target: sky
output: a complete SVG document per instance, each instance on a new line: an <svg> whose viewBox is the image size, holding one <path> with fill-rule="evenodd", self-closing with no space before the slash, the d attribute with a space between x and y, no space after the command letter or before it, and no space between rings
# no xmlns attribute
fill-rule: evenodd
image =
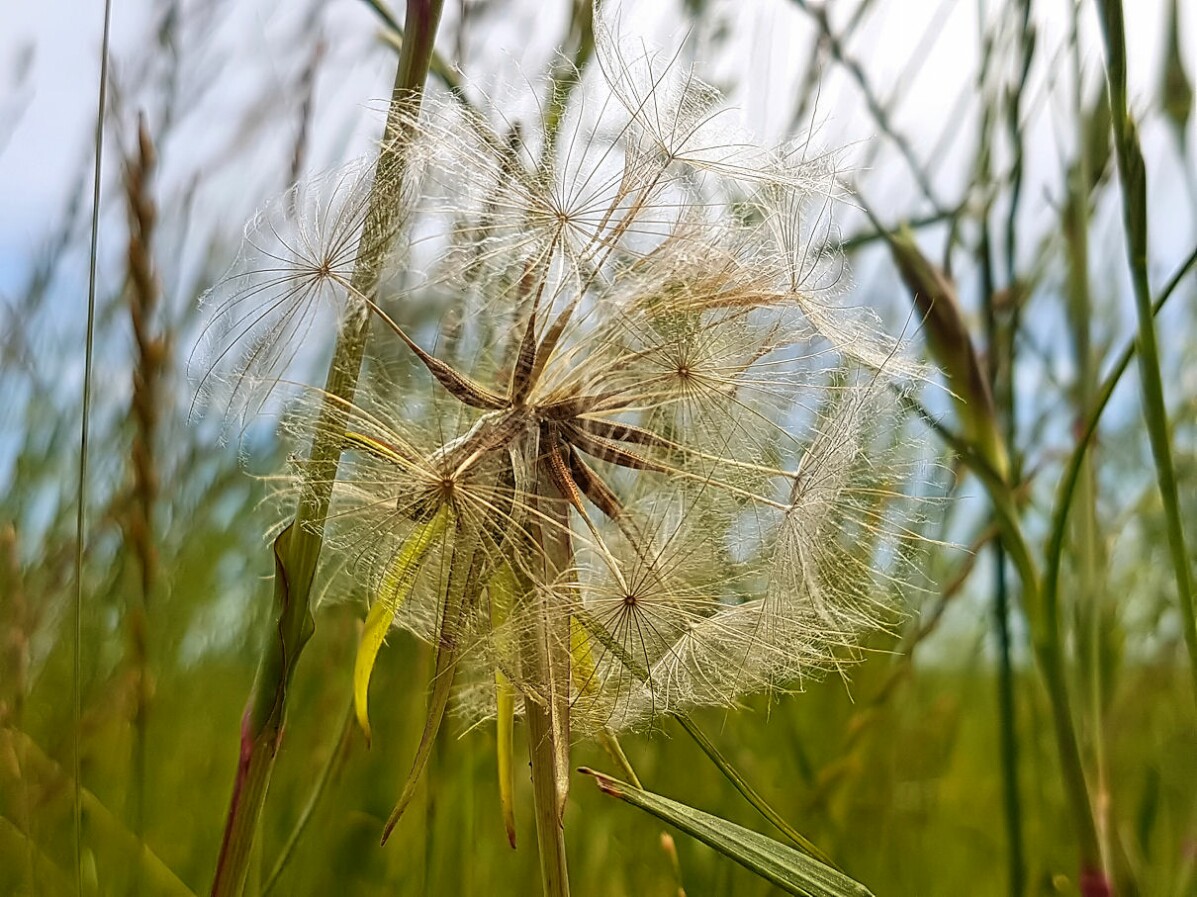
<svg viewBox="0 0 1197 897"><path fill-rule="evenodd" d="M21 260L35 251L59 215L87 157L95 113L102 4L80 0L5 1L4 28L0 35L0 199L6 212L0 219L0 292L16 288ZM975 70L978 3L967 0L906 0L877 4L881 12L870 17L850 46L883 96L901 76L916 50L924 57L920 73L903 90L896 123L917 145L950 125L951 115ZM208 153L231 106L217 98L256 91L263 84L285 93L298 56L289 43L296 23L314 6L261 0L219 1L212 4L183 3L183 10L216 9L210 47L200 51L182 47L183 64L208 81L212 128L187 134L179 155ZM702 71L717 82L735 79L742 87L737 97L751 126L772 135L788 123L788 97L810 44L811 24L790 0L761 0L749 3L715 3L716 17L727 22L732 37L713 63L705 59ZM342 141L364 145L370 135L371 116L361 116L363 128L347 123L345 114L386 93L390 52L376 41L376 20L360 0L331 0L323 11L327 56L317 98L316 127L332 133L317 141L330 156ZM562 28L562 16L544 13L564 5L513 0L479 32L467 30L467 58L480 81L522 65L534 73L545 64ZM166 6L154 0L114 0L112 44L115 82L136 98L136 61L152 41L153 11ZM1165 4L1161 0L1142 0L1128 5L1132 98L1152 95L1158 74ZM828 142L867 147L878 135L861 106L858 92L841 77L826 77L820 103L821 137ZM681 37L678 3L624 3L618 16L625 30L665 46ZM1048 47L1059 43L1068 26L1068 2L1036 2L1034 20ZM1050 134L1050 119L1031 151L1052 167L1058 162L1058 135ZM1188 59L1197 60L1197 15L1183 24ZM831 0L832 20L845 21L856 2ZM450 1L442 36L451 35L460 4ZM933 44L922 43L932 21L942 21ZM702 60L704 35L691 35L694 56ZM1095 74L1097 40L1090 40L1087 67ZM900 194L903 178L896 178L878 195ZM442 39L442 53L453 62L456 48ZM1097 28L1093 9L1085 16L1091 31Z"/></svg>

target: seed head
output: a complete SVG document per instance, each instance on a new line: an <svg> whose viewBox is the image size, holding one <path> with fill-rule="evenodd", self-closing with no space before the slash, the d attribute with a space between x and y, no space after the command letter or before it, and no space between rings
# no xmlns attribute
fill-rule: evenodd
<svg viewBox="0 0 1197 897"><path fill-rule="evenodd" d="M840 193L834 153L811 157L802 143L760 146L738 129L716 91L669 58L627 54L601 25L596 34L600 66L580 81L554 140L525 123L494 124L456 101L429 99L409 130L401 274L375 296L352 290L353 236L360 229L361 181L347 173L320 183L334 190L302 241L267 215L256 224L253 252L212 300L241 349L239 377L255 377L289 359L320 313L373 316L368 377L336 434L347 454L327 523L332 551L351 558L352 584L403 626L453 654L469 712L492 713L497 670L522 702L550 708L566 694L574 729L644 727L661 715L697 705L729 705L753 690L783 688L844 662L860 633L880 624L899 485L892 456L897 417L891 386L915 370L865 313L844 307L845 278L829 215ZM435 331L416 313L430 304L454 326ZM458 557L469 558L468 585L453 586ZM319 415L299 414L291 424L306 435Z"/></svg>

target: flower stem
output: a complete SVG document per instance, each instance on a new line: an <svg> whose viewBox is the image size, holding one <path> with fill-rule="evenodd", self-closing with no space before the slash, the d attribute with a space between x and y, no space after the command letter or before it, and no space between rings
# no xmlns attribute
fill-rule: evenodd
<svg viewBox="0 0 1197 897"><path fill-rule="evenodd" d="M1123 199L1124 222L1130 271L1138 319L1139 365L1144 417L1155 466L1165 516L1167 537L1173 564L1195 699L1197 695L1197 613L1194 606L1194 588L1183 526L1170 437L1148 274L1147 174L1135 123L1129 112L1127 96L1127 53L1121 0L1103 0L1099 4L1107 53L1106 72L1109 90L1111 117Z"/></svg>
<svg viewBox="0 0 1197 897"><path fill-rule="evenodd" d="M556 752L552 734L552 724L548 708L528 699L526 705L531 772L533 784L537 837L545 897L569 897L569 883L563 825L558 814L556 775Z"/></svg>
<svg viewBox="0 0 1197 897"><path fill-rule="evenodd" d="M354 395L364 353L369 317L363 312L342 324L326 380L326 396L311 451L306 485L293 522L276 541L275 616L260 655L258 669L242 724L240 759L212 891L214 897L241 894L245 882L252 845L281 738L288 690L298 659L314 628L310 599L311 587L323 540L323 526L340 457L340 441L334 436ZM398 65L383 143L380 149L352 282L355 294L369 297L376 291L395 214L395 194L403 178L405 138L420 102L444 0L407 0L407 38Z"/></svg>
<svg viewBox="0 0 1197 897"><path fill-rule="evenodd" d="M526 662L536 671L536 680L544 684L545 693L539 700L525 696L524 706L527 723L537 836L545 897L569 897L569 885L563 823L563 815L568 786L569 764L569 717L570 635L568 616L550 613L548 608L538 609L538 625L528 638L524 649ZM537 499L542 519L530 527L544 562L544 582L559 583L573 575L574 563L568 504L550 477L541 472L537 478ZM543 602L560 597L542 592L528 596L533 602ZM559 617L565 620L564 632L560 631Z"/></svg>
<svg viewBox="0 0 1197 897"><path fill-rule="evenodd" d="M812 857L836 869L840 868L825 852L791 826L738 771L690 717L681 713L674 713L674 718L712 762L746 800L769 822L798 848Z"/></svg>
<svg viewBox="0 0 1197 897"><path fill-rule="evenodd" d="M273 891L313 816L317 806L325 791L339 760L343 755L353 726L354 717L352 700L346 708L336 739L318 775L307 800L270 873L261 890L262 897L267 897Z"/></svg>

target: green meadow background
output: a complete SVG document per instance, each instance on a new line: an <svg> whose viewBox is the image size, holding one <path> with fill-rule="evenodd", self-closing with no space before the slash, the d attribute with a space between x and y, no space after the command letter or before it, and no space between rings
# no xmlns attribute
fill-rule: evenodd
<svg viewBox="0 0 1197 897"><path fill-rule="evenodd" d="M116 0L102 187L95 372L78 667L73 649L79 441L94 122L102 10L66 1L12 11L12 32L0 38L0 240L0 895L75 893L74 757L82 784L82 890L88 894L202 894L210 888L237 761L240 720L270 619L270 509L263 480L285 459L268 423L230 442L218 421L193 411L192 350L202 323L197 299L229 265L252 209L299 178L369 150L396 58L388 7L358 0L299 3ZM856 195L837 212L859 305L869 306L922 353L925 332L880 232L907 223L924 257L953 276L969 335L993 381L997 425L1016 471L1017 515L1034 553L1043 555L1059 478L1113 362L1137 333L1096 3L1058 0L763 0L758 5L692 0L622 6L623 29L677 47L768 136L809 135L822 146L847 145L846 173ZM749 699L740 711L698 714L717 746L784 817L878 895L1078 895L1076 848L1043 680L1033 659L1016 569L997 555L987 493L937 432L912 416L910 424L935 501L918 523L917 575L884 598L902 611L893 632L871 636L846 676L795 684L794 694ZM348 720L352 667L363 607L347 602L322 605L293 686L282 751L272 778L246 892L306 895L533 895L540 886L528 779L518 775L518 850L508 847L499 809L493 729L452 718L439 735L420 798L384 849L378 842L422 727L431 652L405 634L392 636L373 677L371 747ZM1197 895L1197 697L1135 362L1106 407L1073 501L1060 587L1061 646L1091 799L1120 894ZM1173 284L1155 326L1189 571L1197 560L1197 176L1192 82L1197 73L1197 9L1179 0L1128 4L1129 103L1139 127L1148 179L1148 275L1156 299ZM766 895L771 886L699 843L616 801L575 775L565 823L576 895ZM560 54L588 64L574 3L464 0L447 4L430 91L458 88L496 114L535 115L531 97ZM770 830L673 722L623 737L623 746L647 788L769 834ZM948 381L937 374L918 397L944 427L957 429ZM575 764L612 770L597 746L580 744ZM139 115L156 161L138 149Z"/></svg>

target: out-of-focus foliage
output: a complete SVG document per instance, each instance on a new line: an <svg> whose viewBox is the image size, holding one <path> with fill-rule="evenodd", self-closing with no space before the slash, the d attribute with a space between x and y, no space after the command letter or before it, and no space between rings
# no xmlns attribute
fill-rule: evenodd
<svg viewBox="0 0 1197 897"><path fill-rule="evenodd" d="M60 172L62 207L20 217L36 241L0 245L6 274L0 297L0 894L74 892L71 761L77 744L83 768L83 880L86 893L203 893L209 887L237 759L238 727L268 609L271 562L265 534L278 523L263 481L289 450L253 426L221 443L218 427L193 413L187 359L198 335L197 298L229 265L250 212L299 178L357 155L378 128L366 101L385 92L395 56L366 3L311 4L283 15L266 5L195 1L144 5L118 29L108 143L82 645L82 728L72 727L72 583L87 189L85 166ZM623 25L669 31L689 16L687 49L772 135L814 133L819 143L867 133L855 156L857 197L885 227L911 221L923 252L954 275L966 324L988 364L1028 534L1041 547L1060 469L1109 360L1135 332L1092 17L1084 3L1075 34L1066 14L1035 1L1025 28L1019 4L944 4L917 18L901 0L855 0L818 7L798 0L748 14L732 3L697 2ZM921 581L893 596L908 612L894 634L872 636L849 678L807 684L797 697L750 699L742 712L705 711L699 722L776 809L876 894L1010 894L999 742L1015 735L1027 894L1075 893L1075 851L1045 699L1018 610L1016 576L1009 576L1014 720L1002 726L988 509L932 431L917 430L942 462L931 475L946 500L920 526L936 544L909 547ZM517 852L507 846L493 765L495 732L453 716L439 734L422 791L385 849L376 843L419 735L432 659L426 646L396 632L377 658L372 748L350 724L353 662L363 609L356 596L324 604L292 692L285 741L272 781L250 889L263 886L325 768L331 771L275 894L530 894L538 877L527 775L517 774ZM1108 822L1104 840L1124 893L1183 895L1197 882L1197 729L1164 526L1132 376L1107 411L1074 510L1061 594L1069 675L1089 783ZM1157 290L1197 243L1197 171L1191 134L1193 15L1176 0L1147 5L1132 47L1132 100L1146 148L1152 239L1148 262ZM568 47L568 6L478 0L450 9L437 47L467 75L466 94L502 121L536 113L513 68L548 69L553 45ZM575 787L566 813L572 878L577 894L671 894L678 884L657 823L587 787ZM137 112L143 109L160 161L145 189L158 210L149 250L162 295L142 323L166 345L151 425L131 412L134 377L146 375L132 333L138 286L125 275L126 162L137 157ZM647 789L765 832L765 828L693 745L666 721L655 734L628 736L623 745ZM1184 520L1197 521L1197 332L1190 275L1158 319ZM857 283L851 298L922 341L899 281L865 215L839 209ZM770 886L703 846L677 837L681 879L689 895L765 895ZM151 439L157 492L149 519L157 573L146 591L135 528L135 439ZM20 64L0 86L1 167L8 185L23 128L37 125ZM430 335L442 309L416 296L404 318ZM756 48L769 28L787 36L785 58L765 63ZM950 400L930 384L923 403L953 428ZM67 157L86 159L86 119L71 127ZM579 747L577 764L610 768L598 748ZM943 81L947 57L959 92L932 90L927 79ZM90 91L90 69L79 69L78 91ZM72 27L100 31L79 10Z"/></svg>

